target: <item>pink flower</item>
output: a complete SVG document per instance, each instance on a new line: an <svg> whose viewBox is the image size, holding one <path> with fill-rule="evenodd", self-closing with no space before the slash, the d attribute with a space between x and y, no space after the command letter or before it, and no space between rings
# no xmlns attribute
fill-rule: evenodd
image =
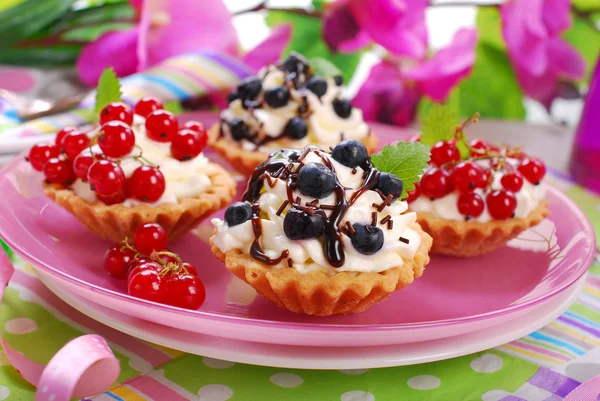
<svg viewBox="0 0 600 401"><path fill-rule="evenodd" d="M477 40L476 30L470 29L463 29L457 32L449 46L440 50L432 58L420 62L416 66L409 68L403 65L401 60L388 59L382 61L371 69L370 74L354 99L353 104L363 110L363 114L366 120L373 120L396 125L407 125L413 120L418 102L423 94L434 100L439 101L445 100L453 87L468 74L475 60L475 47Z"/></svg>
<svg viewBox="0 0 600 401"><path fill-rule="evenodd" d="M139 21L137 25L127 30L107 33L84 48L77 63L77 69L83 82L90 86L95 86L101 73L106 67L113 66L118 76L125 76L144 69L174 55L199 50L217 50L232 54L237 54L238 44L236 33L231 20L231 15L221 0L204 0L200 1L180 0L129 0L138 13Z"/></svg>
<svg viewBox="0 0 600 401"><path fill-rule="evenodd" d="M540 101L548 107L554 97L558 83L563 78L576 80L582 78L585 72L585 63L581 56L566 42L558 35L571 25L570 0L509 0L501 6L502 30L504 38L507 44L509 56L514 66L520 84L529 96Z"/></svg>
<svg viewBox="0 0 600 401"><path fill-rule="evenodd" d="M394 54L407 56L415 58L423 58L427 50L427 35L425 23L425 9L427 5L427 0L338 0L327 7L324 18L323 33L326 42L333 51L353 52L368 45L372 42L376 42Z"/></svg>

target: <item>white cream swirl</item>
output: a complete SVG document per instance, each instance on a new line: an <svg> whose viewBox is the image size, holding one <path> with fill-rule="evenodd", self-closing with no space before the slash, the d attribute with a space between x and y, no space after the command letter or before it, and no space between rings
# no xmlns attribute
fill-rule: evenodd
<svg viewBox="0 0 600 401"><path fill-rule="evenodd" d="M141 202L129 197L123 204L127 206L133 206L144 203L155 206L166 203L177 203L182 199L196 196L204 192L212 184L208 176L213 167L202 153L193 159L186 161L179 161L171 156L170 143L163 143L152 140L146 136L145 119L136 115L132 126L135 136L135 142L137 146L131 153L120 161L120 165L126 177L130 177L135 169L141 166L140 162L128 157L140 154L140 147L143 153L143 157L160 168L166 183L165 191L159 200L154 203ZM89 183L77 179L71 188L75 193L89 202L93 202L97 200L95 192L91 190ZM92 148L93 153L101 153L99 146L95 144ZM90 154L90 150L86 149L82 153Z"/></svg>
<svg viewBox="0 0 600 401"><path fill-rule="evenodd" d="M333 100L343 97L343 88L335 84L334 78L327 78L327 92L320 98L306 88L290 90L290 99L285 106L278 108L271 108L265 102L258 108L250 110L244 108L241 99L234 100L221 114L221 118L226 121L231 121L237 117L249 126L251 132L260 132L269 137L279 137L290 119L299 115L298 111L301 106L306 103L307 109L305 113L308 130L307 136L299 140L283 137L261 145L258 150L265 152L270 152L284 147L302 148L313 143L324 148L335 145L343 139L363 139L369 135L370 129L363 119L362 110L353 107L350 116L343 118L337 115L333 106ZM285 82L285 73L273 66L263 68L257 75L262 81L263 90L282 86ZM250 150L256 150L256 145L244 138L240 143L243 148ZM229 127L223 123L223 131L229 136Z"/></svg>
<svg viewBox="0 0 600 401"><path fill-rule="evenodd" d="M283 223L289 205L281 215L277 215L278 210L287 197L287 185L282 179L276 179L273 186L264 185L264 191L258 199L262 217L262 234L259 241L266 254L272 258L276 258L287 248L295 269L302 273L319 270L333 274L342 271L369 272L381 272L403 264L403 258L412 260L422 240L419 234L407 226L416 221L416 213L405 213L408 207L406 201L396 201L377 213L377 226L382 230L384 237L383 248L371 255L365 255L355 249L348 235L342 234L345 257L345 262L340 268L333 268L328 262L323 251L323 239L291 240L284 234ZM250 220L238 225L230 227L226 222L219 219L213 219L212 224L217 228L212 242L223 252L238 249L248 254L255 238ZM346 222L368 224L372 223L372 213L377 210L371 205L382 203L381 197L377 192L370 190L363 193L348 209L340 225L343 226ZM362 168L357 168L354 175L351 169L326 156L332 163L339 181L346 188L346 199L350 199L364 181ZM311 152L304 159L304 163L322 163L322 159L316 154ZM327 197L319 200L320 204L334 205L337 196L333 193ZM292 198L300 197L302 205L314 200L295 190ZM393 227L389 229L388 223L380 223L386 216L390 216ZM408 243L400 242L399 237L408 238ZM326 210L328 216L333 212Z"/></svg>

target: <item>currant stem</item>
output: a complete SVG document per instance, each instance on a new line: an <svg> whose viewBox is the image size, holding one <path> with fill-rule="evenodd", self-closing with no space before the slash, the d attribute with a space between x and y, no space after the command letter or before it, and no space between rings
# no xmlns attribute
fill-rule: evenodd
<svg viewBox="0 0 600 401"><path fill-rule="evenodd" d="M479 121L480 113L477 112L470 117L469 117L464 121L456 127L456 133L462 133L466 127L467 128L470 125Z"/></svg>

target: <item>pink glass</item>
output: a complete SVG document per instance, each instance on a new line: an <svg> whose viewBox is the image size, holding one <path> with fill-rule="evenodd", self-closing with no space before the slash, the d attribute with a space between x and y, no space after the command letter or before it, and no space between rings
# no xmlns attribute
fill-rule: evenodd
<svg viewBox="0 0 600 401"><path fill-rule="evenodd" d="M196 266L207 290L207 301L197 312L152 303L131 297L126 293L126 283L108 277L101 268L102 255L111 244L98 238L43 194L41 186L42 177L20 158L5 167L0 177L0 192L4 196L0 208L0 235L22 258L39 267L42 278L54 278L61 281L61 286L74 294L126 314L165 325L215 336L269 343L324 346L349 346L395 344L429 340L457 335L506 322L546 299L563 291L583 275L593 258L595 249L594 233L587 219L575 204L555 189L548 188L551 216L534 229L531 236L483 257L467 259L448 258L434 255L422 278L361 314L320 318L296 314L277 308L232 276L212 254L206 240L192 234L186 235L171 247ZM383 144L410 138L415 132L376 124L373 129ZM210 234L211 230L208 218L198 231ZM245 181L239 181L240 192Z"/></svg>
<svg viewBox="0 0 600 401"><path fill-rule="evenodd" d="M590 189L600 193L600 118L598 114L600 113L600 57L594 72L586 99L580 122L578 127L570 162L570 172L577 182Z"/></svg>

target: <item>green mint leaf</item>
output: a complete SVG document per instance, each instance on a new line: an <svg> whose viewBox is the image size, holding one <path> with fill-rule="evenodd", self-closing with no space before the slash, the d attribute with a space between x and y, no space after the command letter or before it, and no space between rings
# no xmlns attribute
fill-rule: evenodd
<svg viewBox="0 0 600 401"><path fill-rule="evenodd" d="M437 142L449 140L455 137L455 129L459 122L453 107L449 104L432 103L425 115L422 122L420 141L421 143L432 146Z"/></svg>
<svg viewBox="0 0 600 401"><path fill-rule="evenodd" d="M172 101L164 102L163 106L164 110L168 111L176 115L182 114L184 110L183 109L180 102L176 100Z"/></svg>
<svg viewBox="0 0 600 401"><path fill-rule="evenodd" d="M386 146L378 153L371 156L371 159L374 166L381 171L390 173L395 175L403 181L404 185L404 189L400 199L404 199L408 196L407 192L415 188L415 183L420 181L420 176L427 167L430 156L430 146L424 144L419 142L400 142L398 143Z"/></svg>
<svg viewBox="0 0 600 401"><path fill-rule="evenodd" d="M343 75L342 71L334 64L328 60L323 58L317 57L313 57L309 61L316 75L324 77L328 77L341 76Z"/></svg>
<svg viewBox="0 0 600 401"><path fill-rule="evenodd" d="M121 102L121 89L118 77L112 67L110 67L105 69L100 77L96 93L96 99L95 110L99 114L103 107L112 102Z"/></svg>

